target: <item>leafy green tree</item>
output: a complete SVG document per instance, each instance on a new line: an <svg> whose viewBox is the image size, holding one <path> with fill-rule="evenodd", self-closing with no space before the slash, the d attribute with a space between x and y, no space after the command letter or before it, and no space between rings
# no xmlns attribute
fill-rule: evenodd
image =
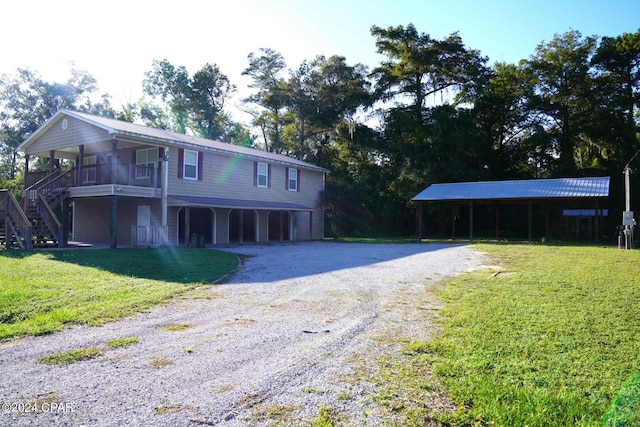
<svg viewBox="0 0 640 427"><path fill-rule="evenodd" d="M590 61L596 47L596 40L593 36L583 38L580 32L574 30L561 35L556 34L550 42L538 45L536 52L526 63L536 78L536 93L530 104L531 114L540 113L545 119L545 129L553 141L554 150L558 157L557 166L554 174L558 176L574 176L577 170L575 148L582 134L586 131L595 103L590 65Z"/></svg>
<svg viewBox="0 0 640 427"><path fill-rule="evenodd" d="M174 66L167 59L160 61L153 61L153 70L145 73L145 78L143 82L143 94L151 98L141 100L140 111L141 116L147 125L184 133L190 132L201 137L229 142L234 139L233 135L226 134L225 130L236 128L228 114L224 110L225 104L230 98L236 88L230 82L227 76L221 73L217 65L213 64L206 64L190 77L188 72L184 66Z"/></svg>
<svg viewBox="0 0 640 427"><path fill-rule="evenodd" d="M89 96L96 90L96 80L87 72L71 68L70 76L66 83L46 82L36 72L29 69L18 69L15 75L0 75L0 148L1 164L0 171L6 178L14 179L18 170L18 163L19 154L16 149L24 140L46 122L58 109L63 108L87 112L94 108Z"/></svg>
<svg viewBox="0 0 640 427"><path fill-rule="evenodd" d="M481 136L488 139L492 152L488 157L486 166L491 179L503 179L524 178L534 176L536 152L532 150L530 136L538 124L538 116L530 113L529 103L534 94L534 75L528 67L498 62L494 64L491 71L461 92L459 100L473 106L474 119Z"/></svg>
<svg viewBox="0 0 640 427"><path fill-rule="evenodd" d="M345 57L333 56L329 58L320 55L308 64L305 60L296 71L291 72L286 84L286 101L288 123L284 132L290 141L297 141L290 145L299 158L304 159L308 156L314 157L328 144L332 143L336 128L345 123L354 126L357 112L371 105L369 90L370 85L366 77L367 68L360 64L353 66L347 65Z"/></svg>
<svg viewBox="0 0 640 427"><path fill-rule="evenodd" d="M224 132L225 124L230 121L229 117L223 110L226 102L236 89L230 82L227 76L221 73L217 65L213 64L207 64L195 73L189 82L189 86L191 90L190 95L186 96L188 103L187 111L191 121L198 130L200 136L213 140L224 139Z"/></svg>
<svg viewBox="0 0 640 427"><path fill-rule="evenodd" d="M412 23L405 27L401 26L385 28L375 26L371 27L371 33L376 39L377 52L387 56L387 59L371 72L371 76L376 79L375 93L378 99L385 101L393 100L407 103L409 108L413 113L417 124L422 123L429 96L433 96L435 104L439 94L443 101L445 95L455 97L456 93L444 93L449 90L459 89L472 82L486 71L485 66L487 59L481 56L479 51L466 49L458 33L453 33L443 40L434 39L428 34L418 32Z"/></svg>
<svg viewBox="0 0 640 427"><path fill-rule="evenodd" d="M285 100L285 80L281 75L286 66L283 56L279 53L271 49L259 49L260 56L254 53L248 54L249 65L242 74L251 77L253 81L248 87L258 90L243 101L258 106L258 111L252 114L254 118L252 124L261 130L265 151L282 153L281 129L283 125L283 115L286 109Z"/></svg>
<svg viewBox="0 0 640 427"><path fill-rule="evenodd" d="M617 154L621 163L628 161L638 148L638 117L637 113L640 106L640 28L635 34L628 33L615 37L603 37L591 62L597 69L598 96L604 108L600 109L602 136L611 135L615 140L610 142Z"/></svg>

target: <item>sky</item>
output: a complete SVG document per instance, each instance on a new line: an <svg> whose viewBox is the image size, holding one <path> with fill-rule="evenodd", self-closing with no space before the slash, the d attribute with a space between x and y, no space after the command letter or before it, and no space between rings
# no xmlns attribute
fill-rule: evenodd
<svg viewBox="0 0 640 427"><path fill-rule="evenodd" d="M371 26L385 27L413 24L419 32L440 40L457 31L468 48L477 49L493 63L497 61L515 63L534 54L536 46L570 30L578 30L585 36L616 36L640 30L640 0L304 0L155 0L151 2L116 0L94 2L83 0L9 0L0 9L0 74L14 74L18 68L30 68L48 82L66 82L72 65L77 69L86 70L96 78L100 94L109 93L115 108L139 99L145 72L152 70L152 61L166 59L175 66L185 66L191 75L207 63L216 64L239 90L228 111L238 120L243 121L239 100L248 94L249 79L241 74L248 64L247 55L262 48L271 48L283 55L289 69L295 69L305 60L311 60L318 55L342 55L351 64L361 63L373 69L383 58L376 53L375 41L370 32Z"/></svg>

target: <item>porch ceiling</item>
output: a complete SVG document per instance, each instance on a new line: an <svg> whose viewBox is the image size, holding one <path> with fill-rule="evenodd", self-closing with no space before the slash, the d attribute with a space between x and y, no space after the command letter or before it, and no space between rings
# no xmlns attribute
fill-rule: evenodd
<svg viewBox="0 0 640 427"><path fill-rule="evenodd" d="M182 196L168 196L168 205L173 206L187 206L210 207L214 207L234 209L246 209L269 210L304 211L313 211L314 209L310 207L298 204L273 201L247 200L226 199L216 198L209 198Z"/></svg>

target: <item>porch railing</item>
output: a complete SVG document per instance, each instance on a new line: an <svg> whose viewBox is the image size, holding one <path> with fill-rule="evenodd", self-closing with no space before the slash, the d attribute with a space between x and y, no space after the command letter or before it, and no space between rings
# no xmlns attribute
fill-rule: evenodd
<svg viewBox="0 0 640 427"><path fill-rule="evenodd" d="M159 167L154 164L153 166L124 163L117 163L115 173L115 179L112 179L113 170L111 164L103 164L86 166L82 166L81 171L76 181L76 186L83 186L113 184L157 188L159 187Z"/></svg>
<svg viewBox="0 0 640 427"><path fill-rule="evenodd" d="M85 165L81 167L76 167L62 175L69 181L64 183L71 187L112 184L143 187L159 188L161 180L159 179L160 175L161 167L155 164L151 166L147 165L139 165L128 163L118 163L116 167L114 180L112 178L113 172L112 165L107 163L95 165ZM26 187L25 193L32 188L43 188L45 181L49 180L53 181L58 174L47 171L35 171L26 173L25 182ZM34 193L30 200L36 200L37 196Z"/></svg>
<svg viewBox="0 0 640 427"><path fill-rule="evenodd" d="M168 242L168 226L143 226L131 225L131 247L154 247L166 245Z"/></svg>

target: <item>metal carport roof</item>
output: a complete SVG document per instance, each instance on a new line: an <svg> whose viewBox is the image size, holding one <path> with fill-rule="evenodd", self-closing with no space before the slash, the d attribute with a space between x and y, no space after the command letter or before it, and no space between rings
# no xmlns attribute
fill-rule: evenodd
<svg viewBox="0 0 640 427"><path fill-rule="evenodd" d="M608 197L609 191L610 177L586 177L580 178L542 179L524 180L496 181L448 183L432 184L411 199L413 201L452 201L511 200L524 199L528 200L541 199L552 199L593 198Z"/></svg>
<svg viewBox="0 0 640 427"><path fill-rule="evenodd" d="M610 177L583 177L577 178L542 179L524 180L492 181L445 183L432 184L416 195L411 200L419 204L419 214L418 237L422 239L422 202L435 202L468 203L470 208L470 240L473 240L473 203L502 202L520 202L529 204L529 240L531 240L532 203L539 202L568 200L572 199L576 200L580 199L584 200L593 199L596 203L596 212L600 212L597 200L609 197ZM496 210L496 239L499 239L499 221L498 210ZM548 239L548 217L547 220L547 230L545 234ZM598 221L596 221L596 236L598 233Z"/></svg>

